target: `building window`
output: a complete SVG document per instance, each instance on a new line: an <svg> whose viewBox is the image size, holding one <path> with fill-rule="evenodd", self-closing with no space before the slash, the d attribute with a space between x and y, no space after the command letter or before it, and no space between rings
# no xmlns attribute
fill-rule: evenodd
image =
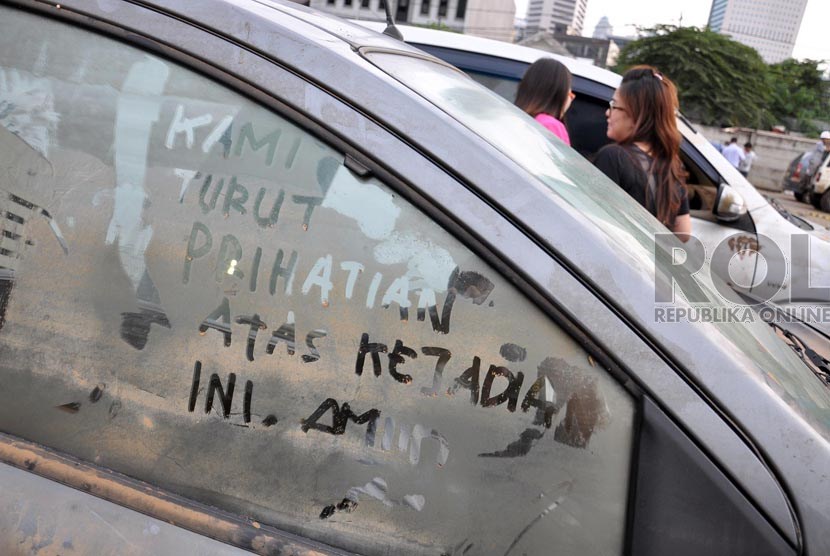
<svg viewBox="0 0 830 556"><path fill-rule="evenodd" d="M370 8L370 0L361 0L361 8Z"/></svg>
<svg viewBox="0 0 830 556"><path fill-rule="evenodd" d="M467 0L458 0L456 12L456 19L464 19L465 16Z"/></svg>
<svg viewBox="0 0 830 556"><path fill-rule="evenodd" d="M438 15L439 19L441 17L446 17L447 14L448 0L439 0Z"/></svg>
<svg viewBox="0 0 830 556"><path fill-rule="evenodd" d="M346 7L351 7L352 5L352 0L344 0L343 5Z"/></svg>
<svg viewBox="0 0 830 556"><path fill-rule="evenodd" d="M420 11L421 15L429 15L430 4L430 0L423 0L421 4L421 7Z"/></svg>

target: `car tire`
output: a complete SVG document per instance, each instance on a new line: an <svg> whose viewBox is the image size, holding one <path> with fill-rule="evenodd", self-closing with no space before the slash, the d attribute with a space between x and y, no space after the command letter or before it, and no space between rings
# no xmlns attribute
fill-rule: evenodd
<svg viewBox="0 0 830 556"><path fill-rule="evenodd" d="M812 204L816 209L820 209L821 207L821 200L822 196L817 194L811 191L810 196L810 204Z"/></svg>
<svg viewBox="0 0 830 556"><path fill-rule="evenodd" d="M819 204L817 208L818 208L824 212L830 213L830 190L827 190L821 195Z"/></svg>
<svg viewBox="0 0 830 556"><path fill-rule="evenodd" d="M805 196L804 192L794 192L793 194L796 201L801 202L805 202Z"/></svg>

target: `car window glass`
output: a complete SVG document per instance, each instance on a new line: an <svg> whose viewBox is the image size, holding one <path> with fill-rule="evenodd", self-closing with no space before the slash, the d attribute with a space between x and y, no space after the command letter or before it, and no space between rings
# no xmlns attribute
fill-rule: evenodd
<svg viewBox="0 0 830 556"><path fill-rule="evenodd" d="M665 228L630 197L582 157L550 134L514 105L457 71L421 58L386 52L368 52L367 57L379 67L417 92L486 140L536 177L538 181L585 215L618 251L626 253L630 266L657 277L670 277L680 285L680 290L686 292L693 286L713 310L727 311L731 306L716 291L704 272L697 274L698 282L669 264L672 259L667 248L655 247L655 234L667 232ZM824 437L830 439L830 392L788 346L776 338L772 330L760 319L727 321L712 324L733 343L736 351L752 360L757 379L769 385L789 404L796 408ZM660 272L655 273L655 264L661 264ZM655 252L662 254L656 262Z"/></svg>
<svg viewBox="0 0 830 556"><path fill-rule="evenodd" d="M476 81L505 99L510 102L514 102L517 92L519 81L514 79L497 76L481 72L473 71L465 68L461 68Z"/></svg>
<svg viewBox="0 0 830 556"><path fill-rule="evenodd" d="M605 135L605 119L604 114L608 103L591 98L584 94L577 93L565 117L565 123L568 130L572 148L585 157L590 159L600 148L609 142ZM461 68L476 81L511 103L515 101L519 80Z"/></svg>
<svg viewBox="0 0 830 556"><path fill-rule="evenodd" d="M458 72L423 59L383 52L368 52L367 57L386 71L430 100L484 138L536 177L548 188L565 199L590 218L612 239L634 240L643 247L652 250L654 242L654 232L666 230L623 191L575 152L559 141L550 141L553 136L520 109ZM646 268L653 263L643 261Z"/></svg>
<svg viewBox="0 0 830 556"><path fill-rule="evenodd" d="M578 91L566 115L565 121L572 147L583 156L591 160L598 150L611 141L606 136L605 112L607 108L606 99L598 99ZM711 213L717 192L717 185L681 151L681 156L688 175L690 209ZM515 101L519 80L514 78L495 75L462 67L465 72L477 82L512 103Z"/></svg>
<svg viewBox="0 0 830 556"><path fill-rule="evenodd" d="M3 250L0 254L0 358L4 379L0 394L0 421L4 430L209 504L365 554L547 554L620 553L623 541L635 410L632 397L573 340L486 263L378 179L360 179L345 166L343 153L274 113L197 74L126 45L34 15L0 8L0 151Z"/></svg>
<svg viewBox="0 0 830 556"><path fill-rule="evenodd" d="M566 115L566 123L571 134L572 147L588 160L592 160L599 149L611 142L606 135L607 126L605 115L608 105L606 101L594 98L582 93L578 93Z"/></svg>

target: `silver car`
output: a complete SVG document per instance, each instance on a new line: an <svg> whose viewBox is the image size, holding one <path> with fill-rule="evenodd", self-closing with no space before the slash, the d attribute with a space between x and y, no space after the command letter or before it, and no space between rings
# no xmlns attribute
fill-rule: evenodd
<svg viewBox="0 0 830 556"><path fill-rule="evenodd" d="M531 119L454 68L397 41L294 5L260 1L23 1L0 5L0 181L3 222L0 251L0 554L365 554L369 555L672 554L827 554L830 550L830 392L824 372L756 319L660 322L655 310L688 310L684 299L660 307L654 292L671 285L688 288L687 276L665 261L677 243L655 243L665 228L575 152L552 143ZM729 310L707 278L696 286L711 311Z"/></svg>

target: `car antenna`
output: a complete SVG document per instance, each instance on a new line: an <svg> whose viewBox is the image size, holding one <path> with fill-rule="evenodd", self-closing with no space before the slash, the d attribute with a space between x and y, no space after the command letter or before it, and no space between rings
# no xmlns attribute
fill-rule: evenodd
<svg viewBox="0 0 830 556"><path fill-rule="evenodd" d="M383 32L386 35L401 41L403 41L403 37L401 33L396 26L391 14L388 4L388 0L381 0L385 10L386 16L387 26Z"/></svg>

